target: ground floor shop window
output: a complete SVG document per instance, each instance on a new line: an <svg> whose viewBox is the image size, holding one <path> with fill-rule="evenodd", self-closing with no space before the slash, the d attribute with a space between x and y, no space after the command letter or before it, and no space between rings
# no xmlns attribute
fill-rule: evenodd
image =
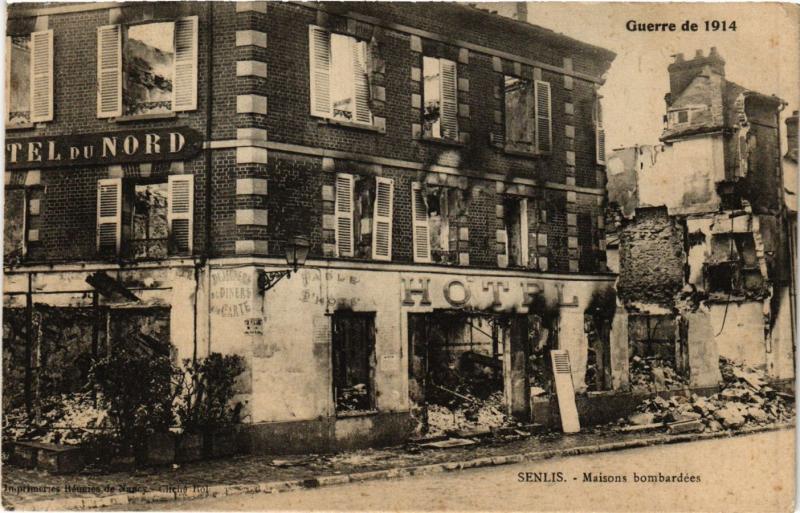
<svg viewBox="0 0 800 513"><path fill-rule="evenodd" d="M423 431L432 436L454 432L496 428L505 425L509 420L505 394L504 361L510 324L508 316L489 314L468 314L463 312L443 310L428 314L409 314L409 392L413 413L420 422Z"/></svg>
<svg viewBox="0 0 800 513"><path fill-rule="evenodd" d="M347 313L334 313L332 341L334 398L337 414L362 411L371 411L375 409L374 373L375 369L375 334L373 313Z"/></svg>

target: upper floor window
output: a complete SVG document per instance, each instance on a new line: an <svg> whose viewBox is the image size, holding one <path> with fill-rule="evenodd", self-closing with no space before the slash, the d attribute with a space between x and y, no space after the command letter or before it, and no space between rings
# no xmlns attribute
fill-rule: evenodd
<svg viewBox="0 0 800 513"><path fill-rule="evenodd" d="M51 121L53 117L53 30L46 30L23 35L6 36L6 122L8 127L28 126L33 123Z"/></svg>
<svg viewBox="0 0 800 513"><path fill-rule="evenodd" d="M546 153L552 150L552 116L550 83L539 80L532 81L513 76L505 75L503 79L505 131L505 149L513 151L528 153Z"/></svg>
<svg viewBox="0 0 800 513"><path fill-rule="evenodd" d="M415 182L412 187L413 248L415 262L428 262L450 264L459 263L459 256L461 240L459 231L461 226L465 224L466 208L462 190L452 187L437 187L425 186Z"/></svg>
<svg viewBox="0 0 800 513"><path fill-rule="evenodd" d="M137 116L195 110L197 106L198 17L193 16L170 21L160 21L131 25L109 25L98 28L97 113L100 118L127 116Z"/></svg>
<svg viewBox="0 0 800 513"><path fill-rule="evenodd" d="M457 141L459 137L458 127L457 74L456 63L446 59L424 56L423 61L423 114L423 137L445 139Z"/></svg>
<svg viewBox="0 0 800 513"><path fill-rule="evenodd" d="M390 261L392 256L393 188L393 180L383 177L365 177L344 173L337 173L335 185L335 227L336 250L338 256L367 258Z"/></svg>
<svg viewBox="0 0 800 513"><path fill-rule="evenodd" d="M370 71L369 47L367 43L350 36L334 33L316 26L309 26L310 102L312 115L339 121L368 125L372 125L373 117L370 108L370 86L369 81Z"/></svg>
<svg viewBox="0 0 800 513"><path fill-rule="evenodd" d="M682 127L698 121L697 118L699 113L707 109L703 106L689 106L684 108L674 109L669 111L666 117L667 125L669 129L678 128L682 128Z"/></svg>
<svg viewBox="0 0 800 513"><path fill-rule="evenodd" d="M193 175L172 175L165 181L140 181L117 179L103 179L98 181L97 210L97 249L101 255L123 255L134 258L161 258L169 255L190 254L192 250L193 226Z"/></svg>

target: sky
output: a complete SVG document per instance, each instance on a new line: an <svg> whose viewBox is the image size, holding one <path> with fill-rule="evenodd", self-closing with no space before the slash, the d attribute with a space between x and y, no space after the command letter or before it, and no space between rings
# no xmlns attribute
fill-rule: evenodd
<svg viewBox="0 0 800 513"><path fill-rule="evenodd" d="M663 127L662 118L665 112L664 96L669 88L667 68L673 60L672 54L683 53L688 60L701 48L706 56L713 45L726 61L726 78L743 86L768 95L776 94L789 104L782 114L781 130L785 137L784 119L800 106L800 5L769 3L680 3L528 2L528 22L613 51L617 54L600 91L603 97L604 120L609 148L656 143ZM695 22L701 27L698 32L630 32L625 27L629 20L647 23L675 23L680 26L686 19ZM736 21L736 31L704 32L704 20Z"/></svg>

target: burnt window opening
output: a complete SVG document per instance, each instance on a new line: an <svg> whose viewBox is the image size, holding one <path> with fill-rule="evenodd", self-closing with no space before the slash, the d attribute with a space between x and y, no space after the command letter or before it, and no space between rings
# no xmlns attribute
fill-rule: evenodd
<svg viewBox="0 0 800 513"><path fill-rule="evenodd" d="M376 406L374 381L375 369L375 340L374 313L337 312L333 316L332 348L333 368L333 391L336 414L342 414L353 412L374 411Z"/></svg>
<svg viewBox="0 0 800 513"><path fill-rule="evenodd" d="M413 415L419 422L419 430L434 436L461 430L496 428L507 424L509 407L506 389L510 381L517 383L525 382L528 348L521 347L529 339L522 337L516 347L510 345L512 316L447 310L437 310L432 313L408 315L409 395ZM504 378L504 365L510 363L511 381ZM529 401L529 392L525 389L525 398Z"/></svg>
<svg viewBox="0 0 800 513"><path fill-rule="evenodd" d="M587 335L588 342L587 355L587 365L585 379L587 391L594 391L611 390L612 384L610 350L610 342L611 320L598 315L584 314L584 330Z"/></svg>
<svg viewBox="0 0 800 513"><path fill-rule="evenodd" d="M7 263L23 258L25 255L27 238L26 235L27 213L26 205L27 201L26 189L22 188L6 188L4 198L4 261Z"/></svg>
<svg viewBox="0 0 800 513"><path fill-rule="evenodd" d="M682 320L674 315L648 314L630 314L628 320L629 346L629 377L631 386L634 391L655 391L673 388L682 388L688 385L688 349L685 329L681 326Z"/></svg>
<svg viewBox="0 0 800 513"><path fill-rule="evenodd" d="M528 235L527 222L527 200L523 198L509 197L503 198L503 217L504 229L506 236L506 251L509 267L526 267L528 264L528 243L527 239Z"/></svg>
<svg viewBox="0 0 800 513"><path fill-rule="evenodd" d="M438 139L458 140L457 72L455 62L446 59L423 56L423 91L422 120L424 137Z"/></svg>
<svg viewBox="0 0 800 513"><path fill-rule="evenodd" d="M510 150L531 153L535 152L534 128L535 124L535 102L533 82L512 76L504 76L504 93L505 137L506 150Z"/></svg>
<svg viewBox="0 0 800 513"><path fill-rule="evenodd" d="M128 186L127 191L129 195L128 202L130 206L130 238L128 242L128 250L131 257L136 258L165 258L168 254L168 226L167 215L168 189L166 180L152 183L133 183Z"/></svg>
<svg viewBox="0 0 800 513"><path fill-rule="evenodd" d="M175 23L170 21L159 21L152 23L145 23L128 26L122 31L123 37L122 55L123 65L123 115L137 115L173 112L173 91L175 48Z"/></svg>
<svg viewBox="0 0 800 513"><path fill-rule="evenodd" d="M364 259L391 260L392 254L393 193L394 183L392 179L381 177L363 176L337 172L335 186L335 236L337 257L352 257Z"/></svg>
<svg viewBox="0 0 800 513"><path fill-rule="evenodd" d="M763 292L764 279L760 269L753 234L749 233L731 233L714 235L711 241L711 256L704 266L704 278L706 291L712 294L744 295L748 292Z"/></svg>
<svg viewBox="0 0 800 513"><path fill-rule="evenodd" d="M459 226L465 223L464 204L461 191L459 189L444 187L432 187L427 190L425 198L427 206L428 222L430 229L431 257L434 263L453 264L458 263L459 243Z"/></svg>

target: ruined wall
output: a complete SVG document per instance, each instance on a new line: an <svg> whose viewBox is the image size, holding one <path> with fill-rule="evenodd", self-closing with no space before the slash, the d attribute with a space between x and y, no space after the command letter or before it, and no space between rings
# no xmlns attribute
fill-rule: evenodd
<svg viewBox="0 0 800 513"><path fill-rule="evenodd" d="M639 177L639 197L641 206L667 206L671 215L679 215L717 211L721 202L716 190L717 183L725 179L725 172L722 135L707 135L700 137L685 139L664 147L662 152L655 154L655 161L649 171L642 172Z"/></svg>
<svg viewBox="0 0 800 513"><path fill-rule="evenodd" d="M684 267L685 259L683 227L673 218L669 217L665 208L643 208L637 210L636 218L624 226L620 234L620 273L617 285L619 296L624 302L637 302L671 304L676 293L680 291L684 283Z"/></svg>

